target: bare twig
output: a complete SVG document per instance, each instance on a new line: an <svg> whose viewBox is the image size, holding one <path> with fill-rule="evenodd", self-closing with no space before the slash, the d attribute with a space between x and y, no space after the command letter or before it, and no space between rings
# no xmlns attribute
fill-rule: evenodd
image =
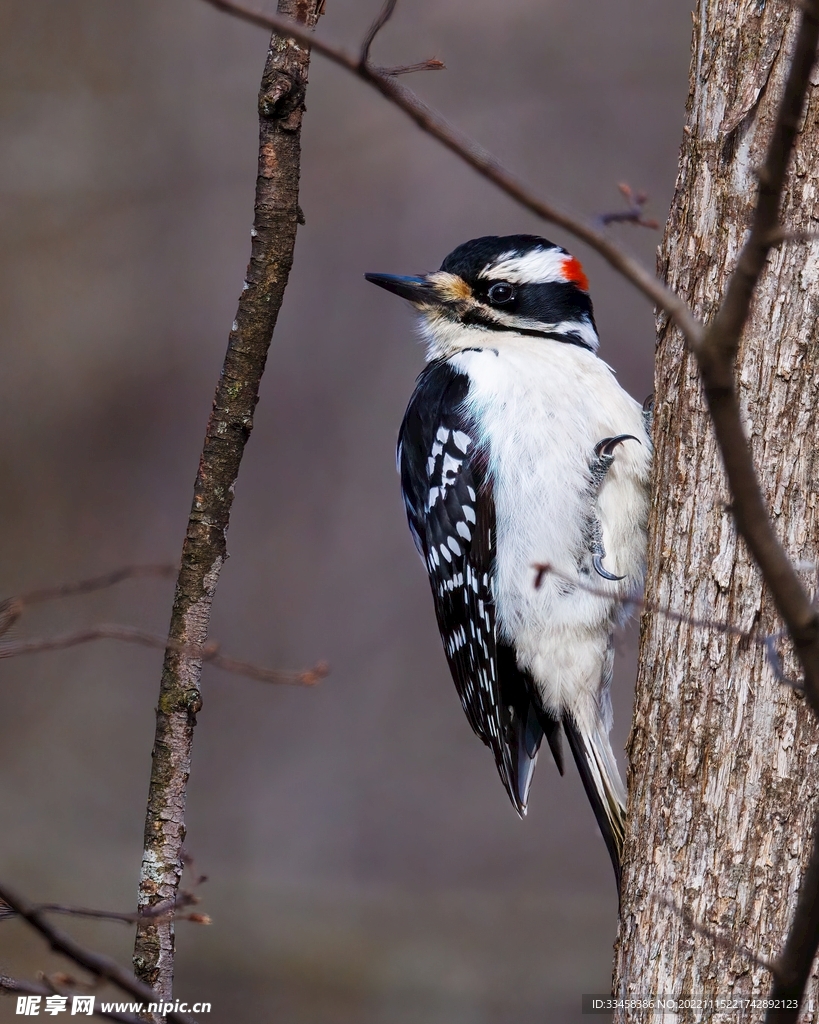
<svg viewBox="0 0 819 1024"><path fill-rule="evenodd" d="M703 336L703 328L686 303L637 261L631 258L599 231L537 197L487 152L447 123L443 117L425 104L416 96L376 68L338 46L316 38L312 31L285 18L260 13L232 0L203 0L212 6L245 21L292 38L362 79L402 110L420 127L520 205L545 221L559 226L587 244L658 307L666 311L678 326L692 346L698 346Z"/></svg>
<svg viewBox="0 0 819 1024"><path fill-rule="evenodd" d="M44 985L16 979L10 977L6 975L0 974L0 989L9 992L16 992L24 994L39 995L44 996L52 993L50 989Z"/></svg>
<svg viewBox="0 0 819 1024"><path fill-rule="evenodd" d="M162 1001L161 995L131 974L110 958L86 949L65 933L53 926L46 918L43 912L0 882L0 898L45 938L53 950L63 955L98 978L105 980L144 1003L156 1003ZM167 1024L196 1024L190 1016L171 1010L166 1015Z"/></svg>
<svg viewBox="0 0 819 1024"><path fill-rule="evenodd" d="M714 945L722 948L761 968L766 970L776 977L778 969L777 963L758 955L746 947L739 945L733 937L727 933L718 931L697 921L689 911L680 907L670 899L659 896L658 902L676 914L687 929L710 940Z"/></svg>
<svg viewBox="0 0 819 1024"><path fill-rule="evenodd" d="M391 18L397 4L397 0L385 0L381 10L368 31L362 44L360 55L360 64L365 66L369 63L370 51L373 42L375 38Z"/></svg>
<svg viewBox="0 0 819 1024"><path fill-rule="evenodd" d="M288 685L313 686L327 676L330 668L325 661L318 662L313 668L294 672L284 672L221 655L217 644L206 644L202 653L203 662L225 671L263 682L276 683L283 683Z"/></svg>
<svg viewBox="0 0 819 1024"><path fill-rule="evenodd" d="M781 632L763 638L767 659L774 675L777 681L789 687L795 691L804 694L804 686L802 682L786 675L782 662L776 647L776 643L784 637L786 633Z"/></svg>
<svg viewBox="0 0 819 1024"><path fill-rule="evenodd" d="M115 921L130 924L134 924L147 919L157 920L164 919L186 920L197 924L208 925L212 922L209 916L201 913L178 913L179 910L199 903L200 898L189 892L182 892L173 903L159 903L147 908L142 912L118 912L51 903L38 904L33 907L39 913L49 913L86 918ZM0 899L0 921L13 919L18 916L16 911Z"/></svg>
<svg viewBox="0 0 819 1024"><path fill-rule="evenodd" d="M606 213L599 216L598 221L604 226L614 223L629 223L655 230L659 228L657 220L644 218L643 210L648 198L647 194L642 192L634 192L627 183L620 183L618 187L621 193L628 202L628 206L625 210Z"/></svg>
<svg viewBox="0 0 819 1024"><path fill-rule="evenodd" d="M738 637L764 646L768 638L756 638L740 627L728 622L696 617L664 607L637 594L628 594L614 595L605 589L583 581L560 570L548 563L535 563L532 567L536 572L534 587L539 590L545 576L550 575L571 584L585 593L618 603L627 608L636 609L697 628L708 629Z"/></svg>
<svg viewBox="0 0 819 1024"><path fill-rule="evenodd" d="M758 636L729 622L699 617L664 607L655 602L649 601L638 593L613 594L601 586L595 586L560 570L548 563L535 563L532 567L536 572L534 587L539 590L545 576L552 575L588 594L618 603L626 609L638 610L695 628L735 636L739 639L763 649L771 669L777 681L799 692L805 691L802 683L787 676L784 671L781 660L776 649L776 642L788 634L782 632L772 635Z"/></svg>
<svg viewBox="0 0 819 1024"><path fill-rule="evenodd" d="M103 624L59 635L13 642L0 643L0 660L56 650L61 650L100 640L111 640L170 651L187 656L196 657L218 669L264 682L291 685L313 686L328 674L327 663L321 662L311 669L288 672L268 668L222 655L219 644L212 642L203 645L185 644L135 628L118 625Z"/></svg>
<svg viewBox="0 0 819 1024"><path fill-rule="evenodd" d="M401 75L424 71L445 70L446 66L442 61L435 57L409 65L401 65L389 67L376 66L374 69L380 75L393 77Z"/></svg>
<svg viewBox="0 0 819 1024"><path fill-rule="evenodd" d="M76 595L90 593L111 587L125 580L137 578L172 578L178 567L171 565L132 565L123 567L110 573L72 583L37 589L0 601L0 636L4 635L20 617L27 606Z"/></svg>
<svg viewBox="0 0 819 1024"><path fill-rule="evenodd" d="M188 920L202 924L209 924L210 920L207 915L197 914L175 914L176 911L199 903L201 898L191 891L182 889L174 901L160 902L135 913L106 911L52 903L31 905L36 912L55 913L75 916L135 923L145 919L156 919L173 916L178 920ZM0 921L18 916L16 911L0 898ZM193 857L183 849L181 858L185 867L192 870L194 864ZM208 881L207 875L196 875L190 883L194 889Z"/></svg>
<svg viewBox="0 0 819 1024"><path fill-rule="evenodd" d="M819 240L819 232L807 230L788 229L783 226L780 226L769 233L765 240L772 249L786 243L799 242L811 242Z"/></svg>
<svg viewBox="0 0 819 1024"><path fill-rule="evenodd" d="M55 992L54 986L35 983L12 978L8 976L0 974L0 991L11 994L40 996L46 998ZM119 1022L123 1024L144 1024L140 1018L132 1014L115 1011L103 1011L95 1005L93 1016ZM63 990L59 994L72 996L76 993Z"/></svg>
<svg viewBox="0 0 819 1024"><path fill-rule="evenodd" d="M108 573L74 582L31 590L1 602L0 608L11 601L26 606L107 589L127 580L142 578L172 579L178 571L178 565L170 564L158 564L150 565L136 564L121 567Z"/></svg>
<svg viewBox="0 0 819 1024"><path fill-rule="evenodd" d="M319 17L324 0L278 0L279 15L298 17L308 41L278 36L274 23L258 100L260 133L251 257L207 427L181 559L158 702L139 893L140 912L159 902L176 900L181 875L187 786L196 716L202 705L200 686L213 598L227 553L226 541L235 485L250 432L269 347L290 272L299 220L300 134L312 38L310 31ZM135 973L168 1001L172 994L174 959L174 921L141 921L137 928L134 956ZM262 678L265 670L223 658L214 649L210 662Z"/></svg>
<svg viewBox="0 0 819 1024"><path fill-rule="evenodd" d="M20 617L23 610L23 605L18 603L13 599L9 599L0 604L0 637L6 634Z"/></svg>

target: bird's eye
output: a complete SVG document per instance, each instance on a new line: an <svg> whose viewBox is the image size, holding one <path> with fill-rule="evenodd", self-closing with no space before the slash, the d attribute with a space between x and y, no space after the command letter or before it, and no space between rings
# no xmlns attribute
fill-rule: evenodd
<svg viewBox="0 0 819 1024"><path fill-rule="evenodd" d="M510 284L506 282L498 282L490 287L488 291L488 298L492 304L498 306L507 304L513 300L515 296L515 288Z"/></svg>

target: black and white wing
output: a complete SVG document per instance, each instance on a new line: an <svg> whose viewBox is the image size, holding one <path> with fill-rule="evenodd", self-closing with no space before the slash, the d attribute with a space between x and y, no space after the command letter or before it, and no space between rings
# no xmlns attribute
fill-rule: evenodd
<svg viewBox="0 0 819 1024"><path fill-rule="evenodd" d="M482 444L466 404L470 380L444 359L431 362L419 377L399 434L398 458L402 489L410 528L429 575L438 623L448 663L466 715L474 731L493 751L500 776L518 813L525 813L529 787L544 730L538 712L540 704L530 679L517 668L513 650L497 640L494 593L495 549L495 509L486 446ZM559 724L544 722L554 751Z"/></svg>

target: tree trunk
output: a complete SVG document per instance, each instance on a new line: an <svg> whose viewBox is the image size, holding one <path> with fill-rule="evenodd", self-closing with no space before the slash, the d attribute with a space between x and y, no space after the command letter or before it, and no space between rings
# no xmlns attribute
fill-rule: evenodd
<svg viewBox="0 0 819 1024"><path fill-rule="evenodd" d="M684 996L715 998L766 996L772 977L757 958L773 959L781 949L810 847L819 781L816 761L819 731L801 695L776 680L760 641L781 629L747 550L736 539L723 472L694 365L677 330L660 317L656 373L654 500L650 528L647 601L714 624L706 628L650 614L644 615L634 724L630 742L629 812L614 993L617 997ZM676 192L659 259L660 272L706 322L713 315L746 233L756 189L755 168L761 164L790 53L799 7L784 0L751 5L740 0L699 0L695 15L689 98ZM814 467L819 365L812 352L819 295L819 246L794 240L771 252L738 356L738 385L745 424L774 523L791 557L815 565L819 557L819 463ZM782 219L790 230L815 230L819 212L815 164L819 146L819 96L813 87L789 174ZM718 1010L680 1012L681 1020L761 1020L762 1009ZM654 1011L635 1008L615 1012L615 1022L654 1021ZM801 1021L819 1019L809 1005L818 1003L815 971ZM751 633L745 638L718 628L721 621ZM817 572L813 567L805 577L813 590ZM785 672L797 672L789 657Z"/></svg>

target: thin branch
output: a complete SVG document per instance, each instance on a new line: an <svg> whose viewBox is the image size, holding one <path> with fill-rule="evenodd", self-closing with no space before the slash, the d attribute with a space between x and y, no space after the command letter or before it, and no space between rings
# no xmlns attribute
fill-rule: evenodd
<svg viewBox="0 0 819 1024"><path fill-rule="evenodd" d="M272 669L221 655L219 643L210 642L201 646L180 643L159 635L126 626L104 624L58 635L15 642L0 643L0 660L56 650L61 650L100 640L111 640L128 643L199 658L204 662L223 671L270 683L289 685L312 686L328 675L329 668L325 662L320 662L311 669L290 672Z"/></svg>
<svg viewBox="0 0 819 1024"><path fill-rule="evenodd" d="M50 989L44 985L12 978L6 975L0 974L0 989L7 992L15 992L23 994L46 996L52 994Z"/></svg>
<svg viewBox="0 0 819 1024"><path fill-rule="evenodd" d="M55 994L55 987L24 981L0 974L0 991L11 994L40 996L46 998L51 995ZM103 1011L97 1008L95 1003L93 1015L100 1018L116 1021L122 1024L145 1024L140 1018L132 1014L115 1011ZM72 998L75 993L63 991L58 993Z"/></svg>
<svg viewBox="0 0 819 1024"><path fill-rule="evenodd" d="M0 974L0 989L9 992L16 992L24 994L37 995L45 996L51 994L50 989L43 985L25 981L18 980L2 974Z"/></svg>
<svg viewBox="0 0 819 1024"><path fill-rule="evenodd" d="M374 66L374 70L380 75L393 77L401 75L424 71L430 71L445 70L446 66L442 61L436 58L431 58L423 61L408 65L401 65L389 67L378 66Z"/></svg>
<svg viewBox="0 0 819 1024"><path fill-rule="evenodd" d="M144 1003L155 1003L163 1001L159 993L139 980L110 958L86 949L65 933L53 926L46 918L43 912L0 882L0 898L45 939L53 950L63 955L98 978L105 980ZM167 1024L196 1024L190 1016L171 1010L166 1015Z"/></svg>
<svg viewBox="0 0 819 1024"><path fill-rule="evenodd" d="M33 907L38 912L65 914L65 915L117 921L128 923L138 923L148 920L156 921L165 919L186 920L200 924L210 924L211 920L208 915L193 913L180 914L176 912L200 903L202 899L191 890L182 890L173 901L160 902L135 913L112 912L53 903L39 904ZM17 916L17 912L0 899L0 921ZM181 853L181 859L185 868L192 871L194 867L194 858L184 848ZM195 875L189 884L194 889L208 881L207 875Z"/></svg>
<svg viewBox="0 0 819 1024"><path fill-rule="evenodd" d="M18 603L13 599L9 599L0 604L0 637L6 634L21 616L23 609L23 605Z"/></svg>
<svg viewBox="0 0 819 1024"><path fill-rule="evenodd" d="M365 66L369 63L370 51L373 42L375 38L391 18L397 4L397 0L385 0L380 12L372 24L362 44L360 55L360 64Z"/></svg>
<svg viewBox="0 0 819 1024"><path fill-rule="evenodd" d="M329 674L329 665L323 661L318 662L313 668L295 672L285 672L268 668L220 654L218 644L209 643L203 648L202 657L204 662L223 671L232 673L263 682L303 686L314 686Z"/></svg>
<svg viewBox="0 0 819 1024"><path fill-rule="evenodd" d="M739 945L731 935L718 931L697 921L690 912L679 906L670 899L660 896L658 900L659 904L669 909L677 915L686 928L692 932L710 940L715 946L720 947L769 972L776 978L778 971L777 963L755 953L747 947Z"/></svg>
<svg viewBox="0 0 819 1024"><path fill-rule="evenodd" d="M70 583L35 589L8 599L0 604L0 608L11 602L26 606L107 589L127 580L142 578L172 579L178 571L178 565L170 564L160 564L148 565L136 564L121 567L103 575L88 578Z"/></svg>
<svg viewBox="0 0 819 1024"><path fill-rule="evenodd" d="M146 909L142 912L118 912L51 903L38 904L33 907L39 913L49 913L93 919L107 920L131 924L139 923L146 920L162 920L166 919L185 920L206 926L212 923L208 915L197 913L178 913L178 910L198 903L201 899L191 893L184 892L172 903L159 903ZM16 911L0 900L0 921L10 920L18 916Z"/></svg>
<svg viewBox="0 0 819 1024"><path fill-rule="evenodd" d="M788 229L783 226L780 226L769 233L765 240L767 245L774 248L787 243L809 243L819 240L819 232L808 230Z"/></svg>
<svg viewBox="0 0 819 1024"><path fill-rule="evenodd" d="M47 601L106 589L128 579L148 577L157 578L171 578L177 570L173 565L132 565L126 566L102 576L94 577L73 583L38 589L0 601L0 636L4 635L21 616L25 607Z"/></svg>
<svg viewBox="0 0 819 1024"><path fill-rule="evenodd" d="M743 641L763 649L772 672L777 681L799 692L805 692L802 683L789 677L785 673L775 645L786 633L758 636L730 622L697 617L659 605L635 593L614 594L600 586L595 586L560 570L548 563L534 563L532 567L536 572L534 587L539 590L546 575L552 575L584 592L619 604L626 609L634 609L692 627L734 636Z"/></svg>
<svg viewBox="0 0 819 1024"><path fill-rule="evenodd" d="M628 202L628 206L625 210L606 213L599 216L598 221L601 225L606 226L613 223L631 223L635 225L655 230L659 228L658 221L644 217L644 207L648 200L648 195L643 192L634 192L628 184L624 182L618 185L620 192Z"/></svg>
<svg viewBox="0 0 819 1024"><path fill-rule="evenodd" d="M781 659L776 648L776 642L788 633L780 633L768 636L764 638L765 650L768 661L774 675L777 681L789 687L795 691L804 694L805 690L803 683L786 675Z"/></svg>
<svg viewBox="0 0 819 1024"><path fill-rule="evenodd" d="M301 18L300 32L307 34L308 45L297 45L278 34L274 23L259 94L259 147L250 260L206 430L181 557L158 700L139 890L139 910L176 897L180 883L187 789L196 716L202 705L201 676L204 661L267 680L268 671L223 657L206 645L213 598L227 554L226 538L237 478L251 430L266 359L292 265L298 222L303 219L298 203L300 172L300 137L313 28L323 7L323 0L278 0L278 14ZM134 955L135 973L166 1001L171 999L174 967L174 921L141 921L137 928Z"/></svg>
<svg viewBox="0 0 819 1024"><path fill-rule="evenodd" d="M247 22L292 38L362 79L402 110L420 127L520 205L545 221L557 225L587 244L658 307L666 311L678 326L692 347L698 346L703 336L703 328L686 303L637 261L631 258L599 231L537 197L495 159L474 142L451 126L444 118L391 78L340 47L317 38L313 32L285 18L260 13L230 0L203 0L214 7Z"/></svg>
<svg viewBox="0 0 819 1024"><path fill-rule="evenodd" d="M657 615L668 620L686 624L696 628L708 629L735 636L763 647L769 638L757 638L740 627L725 621L700 618L667 608L635 594L612 595L611 591L580 580L560 570L548 563L535 563L532 567L536 572L534 587L539 590L545 576L550 575L571 584L585 593L618 603L627 608L632 608Z"/></svg>

